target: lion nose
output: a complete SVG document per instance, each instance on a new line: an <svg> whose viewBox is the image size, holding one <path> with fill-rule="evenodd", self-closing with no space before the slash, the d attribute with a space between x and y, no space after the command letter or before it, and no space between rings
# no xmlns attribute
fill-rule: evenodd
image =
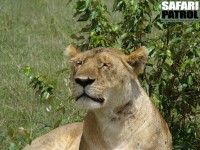
<svg viewBox="0 0 200 150"><path fill-rule="evenodd" d="M84 87L91 84L96 80L94 79L86 78L88 79L75 78L75 82L80 85Z"/></svg>

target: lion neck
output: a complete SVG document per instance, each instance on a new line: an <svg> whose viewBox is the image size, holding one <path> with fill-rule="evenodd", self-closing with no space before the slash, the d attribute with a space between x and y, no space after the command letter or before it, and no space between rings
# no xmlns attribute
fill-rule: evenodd
<svg viewBox="0 0 200 150"><path fill-rule="evenodd" d="M88 111L84 121L83 135L81 141L81 150L86 150L95 149L95 147L99 147L99 149L113 149L113 145L117 145L117 143L122 143L119 141L124 141L119 137L124 134L122 133L125 128L127 128L127 124L129 124L130 120L134 119L136 114L138 113L140 108L142 104L141 99L142 99L143 91L140 85L138 80L132 80L131 85L132 95L127 96L132 98L133 99L128 100L127 99L125 104L116 108L105 108L93 111ZM92 141L88 140L92 138ZM128 136L126 132L126 136Z"/></svg>

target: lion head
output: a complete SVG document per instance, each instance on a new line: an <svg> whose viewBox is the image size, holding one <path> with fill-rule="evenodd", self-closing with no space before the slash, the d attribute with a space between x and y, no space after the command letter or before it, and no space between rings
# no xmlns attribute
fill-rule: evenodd
<svg viewBox="0 0 200 150"><path fill-rule="evenodd" d="M78 107L89 110L100 109L106 107L111 107L115 108L124 104L132 98L132 86L131 82L137 78L137 75L142 73L148 57L147 49L144 46L136 50L129 55L126 55L118 51L113 48L107 48L101 47L93 49L83 52L79 52L73 45L69 45L64 54L71 58L70 62L72 73L73 81L73 93L75 97L76 103Z"/></svg>

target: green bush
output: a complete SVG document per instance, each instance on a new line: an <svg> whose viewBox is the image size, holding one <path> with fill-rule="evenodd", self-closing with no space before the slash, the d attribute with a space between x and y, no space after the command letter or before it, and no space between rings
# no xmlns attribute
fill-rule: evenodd
<svg viewBox="0 0 200 150"><path fill-rule="evenodd" d="M80 23L86 22L86 26L81 29L81 34L77 36L73 34L71 37L77 40L76 44L83 50L101 46L109 46L114 47L128 54L128 53L144 44L149 49L149 60L145 72L141 77L141 81L146 91L157 106L168 123L173 137L173 141L174 149L189 150L187 149L194 150L200 149L199 138L199 122L200 88L200 23L198 22L192 23L188 22L174 23L165 23L160 20L160 1L156 0L144 0L140 1L132 0L115 0L113 3L113 11L108 10L108 6L100 0L77 0L75 6L76 11L74 15ZM116 13L119 13L123 17L115 23L109 18Z"/></svg>

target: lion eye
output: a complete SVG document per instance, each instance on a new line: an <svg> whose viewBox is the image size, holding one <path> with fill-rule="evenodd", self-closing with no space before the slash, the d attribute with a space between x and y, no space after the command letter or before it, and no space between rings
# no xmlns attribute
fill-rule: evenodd
<svg viewBox="0 0 200 150"><path fill-rule="evenodd" d="M100 67L101 68L107 67L110 66L106 63L102 63Z"/></svg>
<svg viewBox="0 0 200 150"><path fill-rule="evenodd" d="M80 61L76 62L77 67L78 66L81 66L83 63L83 61Z"/></svg>

